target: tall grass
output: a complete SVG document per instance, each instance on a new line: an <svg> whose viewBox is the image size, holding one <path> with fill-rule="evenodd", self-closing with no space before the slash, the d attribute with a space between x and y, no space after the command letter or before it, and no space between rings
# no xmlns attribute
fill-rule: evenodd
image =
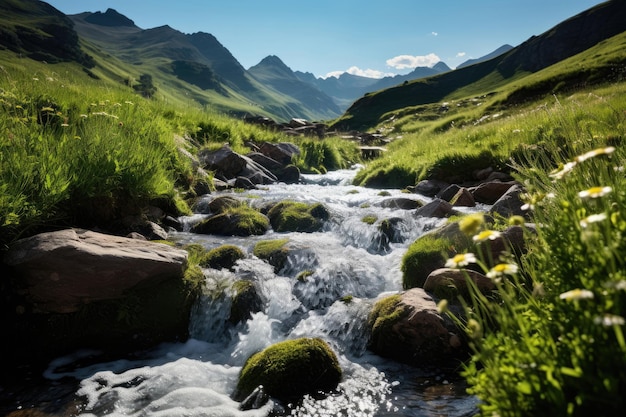
<svg viewBox="0 0 626 417"><path fill-rule="evenodd" d="M515 158L527 149L550 142L568 142L564 129L575 129L578 138L582 135L588 138L616 135L615 127L624 123L620 119L623 115L619 109L623 109L626 84L619 83L566 96L548 96L541 102L494 113L485 118L471 119L475 113L472 109L458 114L464 119L463 123L455 123L445 118L429 122L420 122L419 127L406 124L384 126L392 131L388 134L396 139L388 145L388 151L380 158L370 164L356 176L355 183L362 185L373 183L383 186L407 186L426 178L447 180L449 173L471 172L475 169L488 167L508 171L511 157ZM556 118L553 108L561 104L567 107L568 126L562 126ZM388 172L393 172L405 179L403 184L397 184ZM381 182L380 178L384 179L390 183Z"/></svg>
<svg viewBox="0 0 626 417"><path fill-rule="evenodd" d="M542 147L526 147L514 167L519 180L526 184L528 201L536 226L536 233L528 233L529 252L519 260L519 274L514 267L506 274L496 274L499 297L498 301L489 300L475 291L475 297L466 309L465 329L475 354L463 371L472 392L481 400L481 414L487 416L564 416L617 415L626 405L626 344L623 331L626 320L626 191L624 136L626 132L626 101L619 93L624 86L613 86L599 92L561 99L532 114L520 127L526 129L535 126L531 138Z"/></svg>

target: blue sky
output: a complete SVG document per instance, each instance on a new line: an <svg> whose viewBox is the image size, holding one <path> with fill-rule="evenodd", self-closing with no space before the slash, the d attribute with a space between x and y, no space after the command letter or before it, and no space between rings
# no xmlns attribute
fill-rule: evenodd
<svg viewBox="0 0 626 417"><path fill-rule="evenodd" d="M47 2L66 14L103 11L111 7L134 21L136 25L144 29L166 25L185 33L205 32L213 34L245 68L255 65L268 55L276 55L294 71L311 72L319 77L345 72L372 77L408 73L416 66L431 66L440 60L453 68L464 61L485 55L505 44L517 46L533 35L539 35L564 20L603 1L593 0L393 0L372 2L365 0L311 0L304 2L281 0L55 0Z"/></svg>

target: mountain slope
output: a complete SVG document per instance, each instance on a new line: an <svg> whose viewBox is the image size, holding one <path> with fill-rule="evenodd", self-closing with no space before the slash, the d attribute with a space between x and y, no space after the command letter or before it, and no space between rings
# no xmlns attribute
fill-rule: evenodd
<svg viewBox="0 0 626 417"><path fill-rule="evenodd" d="M79 39L75 31L72 21L54 7L42 2L11 0L3 0L0 4L0 48L23 54L33 59L53 63L67 61L75 61L87 67L92 67L94 63L91 57L84 53L79 46ZM28 19L23 18L28 15Z"/></svg>
<svg viewBox="0 0 626 417"><path fill-rule="evenodd" d="M505 44L494 51L490 53L479 58L473 59L468 60L458 65L455 69L458 69L472 65L492 59L510 51L514 47L510 45Z"/></svg>
<svg viewBox="0 0 626 417"><path fill-rule="evenodd" d="M120 78L137 78L137 72L149 73L157 83L172 88L171 94L193 98L203 105L210 105L220 110L234 114L255 113L285 121L295 116L314 120L337 117L341 112L330 99L325 101L312 94L300 94L298 90L283 90L275 88L277 83L262 83L246 71L231 53L211 34L200 32L192 34L185 34L166 25L145 30L137 27L132 21L111 8L104 13L83 13L70 16L79 35L96 50L114 57L132 67L134 74L124 75L121 70ZM289 92L298 93L297 97L291 96ZM171 79L173 75L178 81Z"/></svg>
<svg viewBox="0 0 626 417"><path fill-rule="evenodd" d="M522 44L505 54L490 60L436 76L395 87L377 93L369 94L355 102L337 122L336 127L343 129L368 129L381 122L386 114L403 108L442 101L454 93L454 96L490 93L514 80L548 67L560 61L584 51L600 42L626 30L626 1L608 1L575 16L563 22L541 35L532 37ZM547 83L545 91L535 91L536 94L549 93L554 86ZM524 99L523 93L519 98Z"/></svg>
<svg viewBox="0 0 626 417"><path fill-rule="evenodd" d="M325 118L334 118L341 114L341 110L335 104L330 97L312 85L303 81L296 76L295 73L276 56L268 56L258 64L248 69L248 73L252 75L258 81L303 103L306 103L309 109L320 114Z"/></svg>
<svg viewBox="0 0 626 417"><path fill-rule="evenodd" d="M295 72L295 75L301 80L313 85L331 97L340 109L344 111L357 99L361 97L366 93L383 89L408 81L423 78L452 70L445 63L440 62L432 67L417 67L409 74L384 77L380 79L359 76L347 73L343 73L339 77L317 78L312 73Z"/></svg>

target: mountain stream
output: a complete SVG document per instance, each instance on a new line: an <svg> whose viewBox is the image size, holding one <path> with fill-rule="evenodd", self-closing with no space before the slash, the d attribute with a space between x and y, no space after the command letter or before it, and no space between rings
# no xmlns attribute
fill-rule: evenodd
<svg viewBox="0 0 626 417"><path fill-rule="evenodd" d="M231 399L242 366L250 355L276 342L299 337L320 337L330 345L338 356L344 376L336 393L324 399L305 398L302 404L290 410L292 416L468 416L476 412L477 400L465 392L465 382L454 372L438 369L419 369L378 357L367 350L366 320L372 305L379 298L402 290L401 259L410 243L445 220L434 218L418 218L409 210L382 208L381 201L394 197L413 198L428 201L428 197L403 193L399 190L375 190L350 185L357 168L319 175L303 175L301 184L275 184L237 194L255 204L286 200L323 203L332 214L323 231L314 233L275 233L245 238L175 232L170 237L181 244L198 243L209 249L225 244L235 244L247 253L246 259L238 261L234 271L205 269L207 294L199 300L192 315L189 340L183 343L165 344L129 359L92 364L80 365L82 352L53 361L44 375L50 381L72 378L80 381L77 395L86 400L77 410L78 415L85 417L121 416L265 416L271 413L272 401L259 409L242 411L239 403ZM210 295L241 277L257 280L267 302L265 310L254 314L249 320L234 326L227 321L231 299L224 291L221 297ZM252 249L257 241L285 237L306 250L294 252L278 275L269 264L253 256ZM387 218L398 218L395 243L382 244L378 223ZM295 280L295 275L306 268L315 272L305 280ZM182 220L189 226L203 217L196 215ZM372 224L365 223L362 219L369 214L379 220ZM350 303L340 299L351 295Z"/></svg>

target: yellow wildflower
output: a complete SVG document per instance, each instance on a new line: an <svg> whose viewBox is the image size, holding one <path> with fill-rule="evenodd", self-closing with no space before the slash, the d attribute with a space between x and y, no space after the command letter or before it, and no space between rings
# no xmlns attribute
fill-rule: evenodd
<svg viewBox="0 0 626 417"><path fill-rule="evenodd" d="M459 222L459 227L461 231L465 234L470 235L477 233L480 228L484 223L484 215L481 213L474 213L466 216L462 218Z"/></svg>
<svg viewBox="0 0 626 417"><path fill-rule="evenodd" d="M575 160L578 162L582 162L593 157L601 155L608 155L614 152L615 151L615 147L609 146L610 147L599 148L585 153L576 157Z"/></svg>
<svg viewBox="0 0 626 417"><path fill-rule="evenodd" d="M578 194L580 198L597 198L602 197L612 192L612 187L608 186L595 186L597 187L592 187L586 190L580 191Z"/></svg>
<svg viewBox="0 0 626 417"><path fill-rule="evenodd" d="M472 253L467 253L463 254L457 254L452 258L448 259L445 265L448 268L454 268L466 266L471 263L476 263L476 256Z"/></svg>
<svg viewBox="0 0 626 417"><path fill-rule="evenodd" d="M473 240L476 242L482 242L488 240L494 240L500 237L501 235L502 234L498 231L490 230L485 230L474 236L473 235Z"/></svg>
<svg viewBox="0 0 626 417"><path fill-rule="evenodd" d="M564 300L568 300L568 301L572 300L593 299L595 295L591 291L583 289L575 289L563 293L559 295L559 298Z"/></svg>

